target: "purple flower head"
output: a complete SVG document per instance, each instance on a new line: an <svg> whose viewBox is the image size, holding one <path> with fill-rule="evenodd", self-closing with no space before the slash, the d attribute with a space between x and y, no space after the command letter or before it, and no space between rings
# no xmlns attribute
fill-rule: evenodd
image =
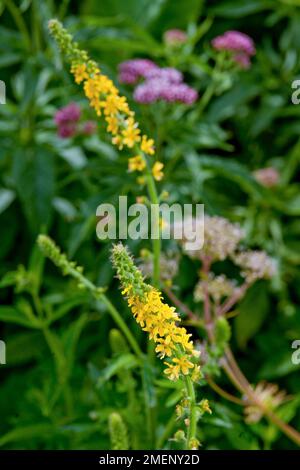
<svg viewBox="0 0 300 470"><path fill-rule="evenodd" d="M251 64L251 62L249 56L246 54L241 52L241 53L234 54L233 57L234 61L239 64L241 68L245 69L245 70L250 68Z"/></svg>
<svg viewBox="0 0 300 470"><path fill-rule="evenodd" d="M165 32L163 37L164 41L167 45L174 46L176 46L185 43L187 40L187 34L183 31L179 29L170 29Z"/></svg>
<svg viewBox="0 0 300 470"><path fill-rule="evenodd" d="M241 32L237 31L227 31L222 35L218 36L212 40L212 44L215 49L220 50L226 50L230 51L243 53L249 56L254 56L256 51L254 43L252 39L247 35Z"/></svg>
<svg viewBox="0 0 300 470"><path fill-rule="evenodd" d="M77 122L80 118L81 112L80 107L75 103L73 102L68 105L58 110L55 115L55 122L58 126L67 123Z"/></svg>
<svg viewBox="0 0 300 470"><path fill-rule="evenodd" d="M82 131L84 135L89 135L87 136L94 134L96 132L97 126L96 122L91 120L89 121L84 122L83 126Z"/></svg>
<svg viewBox="0 0 300 470"><path fill-rule="evenodd" d="M65 123L61 123L58 128L58 133L59 137L64 138L68 138L72 137L76 134L77 130L76 123L66 122Z"/></svg>
<svg viewBox="0 0 300 470"><path fill-rule="evenodd" d="M145 77L147 73L151 70L158 68L158 67L155 63L148 59L135 59L122 62L119 66L119 80L121 83L132 84L136 83L140 77Z"/></svg>
<svg viewBox="0 0 300 470"><path fill-rule="evenodd" d="M146 79L159 79L167 81L170 83L180 83L183 81L183 77L182 73L178 70L174 68L170 67L160 68L158 67L154 69L150 69L145 75Z"/></svg>
<svg viewBox="0 0 300 470"><path fill-rule="evenodd" d="M134 99L138 102L144 104L149 104L155 102L159 100L163 100L169 102L181 102L187 104L191 104L195 102L198 97L197 91L187 85L183 83L172 83L165 79L158 78L154 78L145 81L145 82L137 86L134 92Z"/></svg>
<svg viewBox="0 0 300 470"><path fill-rule="evenodd" d="M172 67L161 68L149 59L135 59L124 62L119 65L119 80L124 83L133 84L137 82L139 78L143 77L145 79L142 83L138 84L134 91L134 100L143 104L149 104L161 100L169 102L180 102L188 104L192 104L199 97L195 90L183 83L183 76L180 71Z"/></svg>

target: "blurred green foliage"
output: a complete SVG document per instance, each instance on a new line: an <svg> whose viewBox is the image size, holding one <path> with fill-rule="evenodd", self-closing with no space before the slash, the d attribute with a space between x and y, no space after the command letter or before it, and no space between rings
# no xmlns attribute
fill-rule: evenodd
<svg viewBox="0 0 300 470"><path fill-rule="evenodd" d="M253 384L262 379L275 381L294 398L280 408L281 418L300 428L299 399L300 369L291 362L291 342L300 338L299 304L300 262L300 192L299 171L300 149L300 107L291 103L291 83L300 76L300 2L296 0L231 0L213 1L193 0L110 0L78 2L72 1L0 0L0 79L6 81L7 103L0 106L0 337L7 343L7 365L0 365L0 447L9 449L106 449L111 447L108 422L117 419L121 428L120 433L134 449L150 446L144 431L144 414L135 357L109 317L103 304L78 291L72 280L62 278L55 268L45 260L34 244L39 231L50 233L69 255L86 267L87 274L97 285L108 286L115 303L145 350L145 339L120 299L109 260L110 244L96 240L96 207L102 202L116 202L119 195L127 195L133 200L142 193L134 175L127 173L127 156L112 147L100 121L96 136L61 140L57 135L53 117L58 108L74 100L80 104L87 119L94 118L80 91L73 83L47 31L47 21L53 17L61 18L107 74L117 82L117 64L129 58L148 57L162 66L175 66L184 73L187 81L199 91L200 99L189 111L180 105L168 107L160 103L149 107L132 104L142 128L155 138L159 157L165 164L165 186L174 201L204 203L208 214L223 216L242 225L246 230L248 246L264 249L278 261L278 274L271 284L260 282L247 293L233 322L232 343L243 370ZM206 386L200 390L210 399L213 414L202 419L200 433L203 449L243 449L296 448L268 422L246 425L240 407L220 398ZM234 74L216 75L209 40L229 29L240 30L252 36L258 49L251 69ZM156 400L157 445L176 448L176 444L167 440L176 429L172 410L180 397L176 385L163 380L158 365L145 364L144 370L150 399ZM192 299L197 266L184 257L175 283L184 301L197 311ZM179 50L171 50L161 41L164 30L180 27L188 32L188 42ZM253 170L269 166L276 168L280 175L279 185L272 188L263 187L253 176ZM135 254L149 243L128 242ZM132 100L131 90L120 85L121 90ZM208 89L212 92L206 104L202 100ZM157 394L153 395L153 383L157 384Z"/></svg>

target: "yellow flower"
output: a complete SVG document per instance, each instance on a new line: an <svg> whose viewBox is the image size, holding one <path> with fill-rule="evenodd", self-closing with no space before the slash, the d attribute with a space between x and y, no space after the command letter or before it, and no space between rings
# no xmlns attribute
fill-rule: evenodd
<svg viewBox="0 0 300 470"><path fill-rule="evenodd" d="M168 365L168 368L165 369L164 372L168 376L170 380L175 381L179 379L180 372L180 368L179 365L175 365L164 362L164 364Z"/></svg>
<svg viewBox="0 0 300 470"><path fill-rule="evenodd" d="M164 166L164 164L158 161L156 162L155 162L152 168L152 172L153 176L156 181L161 181L164 175L163 171L162 173L162 169Z"/></svg>
<svg viewBox="0 0 300 470"><path fill-rule="evenodd" d="M129 158L129 163L128 168L130 172L135 171L143 171L146 166L146 165L145 161L143 157L139 155L136 156L131 158Z"/></svg>
<svg viewBox="0 0 300 470"><path fill-rule="evenodd" d="M126 124L127 124L126 128L122 131L123 138L123 142L127 147L132 148L135 144L141 140L140 134L140 130L137 126L137 122L136 124L131 116L129 119L128 117Z"/></svg>
<svg viewBox="0 0 300 470"><path fill-rule="evenodd" d="M106 122L108 123L107 130L109 132L114 135L115 135L118 133L119 127L119 121L117 117L115 116L106 116Z"/></svg>
<svg viewBox="0 0 300 470"><path fill-rule="evenodd" d="M116 115L119 111L125 112L127 113L129 109L128 106L127 102L125 97L121 97L115 94L109 94L106 99L102 102L102 106L104 109L104 114L108 116L112 116Z"/></svg>
<svg viewBox="0 0 300 470"><path fill-rule="evenodd" d="M207 413L212 414L212 411L209 405L209 401L206 399L202 399L199 405L202 410L202 411Z"/></svg>
<svg viewBox="0 0 300 470"><path fill-rule="evenodd" d="M85 80L84 85L84 90L85 94L89 100L98 100L99 98L100 92L101 90L99 81L97 76L93 77L89 77Z"/></svg>
<svg viewBox="0 0 300 470"><path fill-rule="evenodd" d="M153 155L154 153L154 140L152 139L148 139L146 135L143 135L141 143L141 150L145 153L149 155Z"/></svg>
<svg viewBox="0 0 300 470"><path fill-rule="evenodd" d="M78 85L79 84L84 80L88 78L88 76L86 64L75 64L71 66L71 73L74 75L75 81Z"/></svg>
<svg viewBox="0 0 300 470"><path fill-rule="evenodd" d="M171 339L170 335L168 338L169 339L158 338L157 341L158 345L157 345L155 350L159 357L162 359L166 356L168 357L172 356L173 352L174 352L175 346Z"/></svg>
<svg viewBox="0 0 300 470"><path fill-rule="evenodd" d="M120 151L123 147L123 141L122 136L118 135L116 135L116 136L112 138L112 143L117 146Z"/></svg>
<svg viewBox="0 0 300 470"><path fill-rule="evenodd" d="M194 368L194 364L190 361L188 360L187 356L181 356L183 357L173 359L173 363L177 364L179 366L180 370L184 375L188 375L189 373L189 369L190 369Z"/></svg>

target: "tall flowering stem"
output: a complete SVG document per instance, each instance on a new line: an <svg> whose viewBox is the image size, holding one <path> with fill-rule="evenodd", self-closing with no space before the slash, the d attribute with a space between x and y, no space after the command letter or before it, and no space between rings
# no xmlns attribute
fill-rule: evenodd
<svg viewBox="0 0 300 470"><path fill-rule="evenodd" d="M170 380L175 381L181 379L185 385L186 391L186 403L189 409L187 443L187 448L198 448L198 442L196 438L197 410L196 397L193 383L200 378L200 369L195 360L199 355L194 346L185 328L179 326L180 319L174 308L163 302L161 292L150 285L145 283L142 274L134 264L133 260L128 251L122 244L114 245L112 253L112 260L122 287L122 293L126 298L133 315L143 331L147 332L150 340L155 341L155 351L160 359L164 360L164 364L167 366L164 372Z"/></svg>
<svg viewBox="0 0 300 470"><path fill-rule="evenodd" d="M39 247L43 254L51 260L61 270L64 275L69 275L78 281L78 288L87 290L97 299L102 301L106 306L113 319L123 333L131 347L138 357L142 358L143 354L137 342L123 319L107 297L103 288L98 287L83 275L83 268L72 261L68 260L67 256L63 253L51 238L45 235L39 235L37 242Z"/></svg>
<svg viewBox="0 0 300 470"><path fill-rule="evenodd" d="M96 62L90 59L86 51L80 49L71 36L58 20L49 20L49 31L56 41L62 53L71 66L71 71L77 84L83 84L84 93L98 116L104 116L107 126L107 132L111 135L113 144L117 146L120 150L125 149L132 153L128 163L129 171L138 171L143 173L142 180L147 181L149 196L152 204L159 204L155 181L160 181L163 177L163 164L158 161L151 163L151 157L155 155L154 140L142 134L135 119L134 112L131 110L125 97L120 95L119 91L110 79L102 73ZM153 240L154 268L153 282L158 287L160 278L159 274L160 240ZM159 216L157 212L156 216L158 224Z"/></svg>

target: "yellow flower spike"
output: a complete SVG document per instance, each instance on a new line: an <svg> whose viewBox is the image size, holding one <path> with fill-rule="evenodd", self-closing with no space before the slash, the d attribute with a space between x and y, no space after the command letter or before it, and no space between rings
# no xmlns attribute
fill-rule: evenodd
<svg viewBox="0 0 300 470"><path fill-rule="evenodd" d="M156 343L156 352L161 359L166 357L170 360L164 363L168 366L165 373L171 380L175 380L188 375L197 367L194 361L194 347L190 337L185 328L178 326L180 319L174 308L163 302L161 293L150 285L145 283L142 274L135 266L127 250L123 245L119 244L114 246L112 260L122 287L122 293L126 296L128 304L136 321L144 331L148 333L150 339Z"/></svg>
<svg viewBox="0 0 300 470"><path fill-rule="evenodd" d="M155 162L152 168L152 172L153 176L156 181L161 181L163 178L164 174L162 171L163 166L164 168L164 164L158 161L156 162Z"/></svg>
<svg viewBox="0 0 300 470"><path fill-rule="evenodd" d="M140 130L137 126L137 123L135 123L133 118L129 117L126 122L127 126L126 127L122 132L123 140L124 145L125 145L130 148L134 147L136 143L140 141L141 139L140 135Z"/></svg>
<svg viewBox="0 0 300 470"><path fill-rule="evenodd" d="M131 110L125 97L120 95L118 90L113 83L111 79L102 73L96 63L89 58L86 51L79 49L78 45L73 41L72 37L57 20L50 20L49 25L50 32L57 42L60 48L67 60L71 65L71 71L77 84L83 83L84 92L90 103L91 107L95 110L97 115L101 116L102 110L107 124L107 131L113 135L112 143L117 146L120 150L125 146L129 148L138 147L138 149L146 155L154 155L154 141L145 135L141 138L141 132L134 118L134 112Z"/></svg>

